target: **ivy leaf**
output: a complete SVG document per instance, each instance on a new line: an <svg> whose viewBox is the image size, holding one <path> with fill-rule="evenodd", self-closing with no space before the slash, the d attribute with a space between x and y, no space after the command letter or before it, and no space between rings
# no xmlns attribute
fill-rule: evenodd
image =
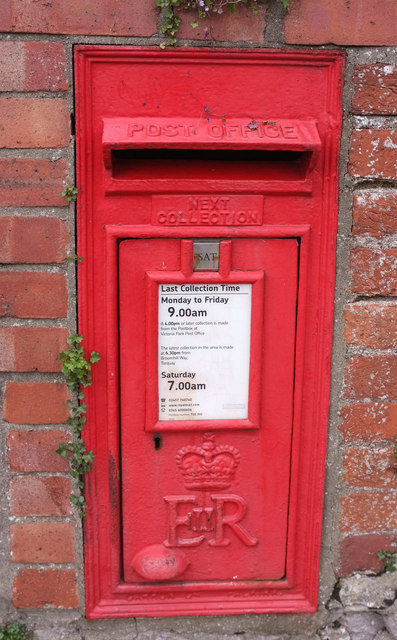
<svg viewBox="0 0 397 640"><path fill-rule="evenodd" d="M65 458L67 454L67 447L66 443L62 443L58 448L56 451L60 456Z"/></svg>
<svg viewBox="0 0 397 640"><path fill-rule="evenodd" d="M62 197L68 202L73 202L77 200L78 189L73 185L70 184L65 187L61 193Z"/></svg>
<svg viewBox="0 0 397 640"><path fill-rule="evenodd" d="M74 334L67 339L68 348L59 355L63 364L62 371L69 389L74 395L74 399L66 401L71 414L66 423L73 429L74 441L67 443L61 443L56 452L65 459L69 453L69 462L71 469L71 474L75 481L75 487L81 491L84 486L82 479L85 474L90 471L93 465L94 455L93 451L87 451L86 446L81 436L86 420L87 407L84 401L84 394L82 389L92 384L91 366L100 360L99 352L91 351L89 359L86 358L82 344L84 337L80 334ZM72 494L69 499L76 506L81 518L85 516L87 506L84 496Z"/></svg>

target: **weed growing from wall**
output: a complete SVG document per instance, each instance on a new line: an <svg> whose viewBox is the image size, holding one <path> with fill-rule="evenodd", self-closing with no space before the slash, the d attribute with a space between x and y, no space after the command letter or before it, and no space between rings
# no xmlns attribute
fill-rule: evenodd
<svg viewBox="0 0 397 640"><path fill-rule="evenodd" d="M65 187L61 193L62 197L64 197L67 202L74 202L77 200L78 190L75 186L70 184Z"/></svg>
<svg viewBox="0 0 397 640"><path fill-rule="evenodd" d="M30 640L34 638L33 632L28 632L25 624L20 623L17 621L13 621L0 626L0 640Z"/></svg>
<svg viewBox="0 0 397 640"><path fill-rule="evenodd" d="M397 571L397 553L382 550L377 553L378 557L383 563L383 572L393 572Z"/></svg>
<svg viewBox="0 0 397 640"><path fill-rule="evenodd" d="M91 368L93 364L99 361L101 356L93 350L87 360L82 346L83 336L79 334L74 334L67 339L69 348L59 354L63 364L62 371L73 400L68 400L71 416L66 422L73 428L74 441L67 443L62 443L56 452L63 457L68 457L71 469L71 474L76 481L77 487L80 491L78 495L73 493L70 498L71 502L77 507L80 517L84 517L87 506L85 499L81 492L84 486L83 478L92 468L95 453L87 450L81 435L86 421L86 407L83 389L92 384Z"/></svg>
<svg viewBox="0 0 397 640"><path fill-rule="evenodd" d="M156 6L164 10L163 22L161 26L161 30L164 35L171 38L171 45L175 47L178 30L181 22L181 18L175 11L175 9L187 10L191 12L193 17L191 24L195 29L199 24L198 20L208 18L212 15L222 13L226 10L233 13L239 5L249 6L253 13L258 13L259 5L264 4L268 4L268 0L156 0ZM288 8L290 0L280 0L284 8ZM162 43L161 47L165 48L165 43Z"/></svg>

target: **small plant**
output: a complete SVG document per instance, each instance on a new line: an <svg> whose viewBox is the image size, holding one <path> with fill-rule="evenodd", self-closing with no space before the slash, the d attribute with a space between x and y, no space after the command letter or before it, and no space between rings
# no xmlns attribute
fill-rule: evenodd
<svg viewBox="0 0 397 640"><path fill-rule="evenodd" d="M26 640L33 639L34 635L33 632L28 632L25 624L20 623L16 621L13 621L0 626L0 640Z"/></svg>
<svg viewBox="0 0 397 640"><path fill-rule="evenodd" d="M79 334L74 334L67 339L69 348L59 354L63 364L62 369L68 388L72 394L74 399L68 401L71 415L66 422L73 428L74 441L67 443L62 443L57 450L58 454L64 458L68 456L72 475L75 479L80 492L84 486L82 477L91 470L94 458L94 453L87 450L81 435L86 419L86 406L84 399L83 388L90 386L92 383L91 366L100 360L99 354L95 350L91 352L89 359L86 358L82 345L83 337ZM72 494L70 500L78 509L80 517L84 518L87 506L84 496L80 493L79 495Z"/></svg>
<svg viewBox="0 0 397 640"><path fill-rule="evenodd" d="M177 2L173 2L173 0L156 0L156 5L161 8L164 8L165 10L164 18L161 26L161 30L163 34L171 38L171 44L174 46L176 43L176 38L181 19L179 16L174 13L174 8L183 5L183 0L177 0ZM165 48L165 43L161 43L161 48Z"/></svg>
<svg viewBox="0 0 397 640"><path fill-rule="evenodd" d="M191 24L194 29L199 25L198 19L207 18L214 14L222 14L225 9L233 13L238 5L248 5L254 13L258 13L260 4L267 4L270 0L156 0L156 6L165 10L163 22L161 26L161 30L163 34L171 38L171 45L175 46L177 34L181 20L180 16L176 15L174 10L178 8L184 10L191 11L194 17ZM285 9L289 6L290 0L280 0ZM165 49L165 43L161 43L160 47Z"/></svg>
<svg viewBox="0 0 397 640"><path fill-rule="evenodd" d="M67 185L63 190L61 194L64 197L67 202L74 202L77 200L78 190L74 185Z"/></svg>
<svg viewBox="0 0 397 640"><path fill-rule="evenodd" d="M76 262L78 263L83 262L83 257L76 254L72 255L74 256L70 256L66 258L67 262L76 263Z"/></svg>
<svg viewBox="0 0 397 640"><path fill-rule="evenodd" d="M397 569L397 553L382 550L377 553L378 558L384 563L383 570L385 572L395 572Z"/></svg>

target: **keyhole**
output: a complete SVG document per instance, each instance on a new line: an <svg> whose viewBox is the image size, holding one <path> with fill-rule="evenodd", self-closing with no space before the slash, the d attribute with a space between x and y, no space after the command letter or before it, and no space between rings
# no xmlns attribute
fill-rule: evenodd
<svg viewBox="0 0 397 640"><path fill-rule="evenodd" d="M163 440L161 436L157 435L156 434L153 438L154 443L154 447L156 451L161 449L163 445Z"/></svg>

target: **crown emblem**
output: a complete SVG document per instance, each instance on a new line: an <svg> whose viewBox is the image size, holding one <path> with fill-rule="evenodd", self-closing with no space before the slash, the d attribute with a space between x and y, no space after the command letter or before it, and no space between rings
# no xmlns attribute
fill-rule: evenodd
<svg viewBox="0 0 397 640"><path fill-rule="evenodd" d="M203 442L201 446L187 446L180 449L177 453L176 458L176 462L181 470L186 488L204 491L209 490L221 490L229 487L234 479L236 470L240 460L240 454L237 449L229 445L217 445L215 441L215 434L211 433L205 433L203 437Z"/></svg>

